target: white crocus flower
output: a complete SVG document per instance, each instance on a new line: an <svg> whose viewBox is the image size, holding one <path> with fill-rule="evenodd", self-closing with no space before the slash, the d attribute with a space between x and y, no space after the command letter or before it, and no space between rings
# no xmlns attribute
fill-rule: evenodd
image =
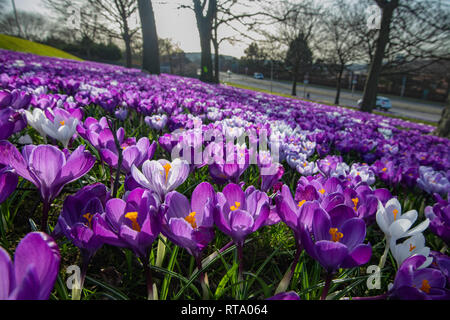
<svg viewBox="0 0 450 320"><path fill-rule="evenodd" d="M391 198L384 207L380 201L378 203L378 209L376 215L376 221L381 230L385 233L386 241L386 248L380 260L380 268L384 267L386 259L391 243L396 243L398 239L413 236L423 232L428 226L430 221L427 219L415 227L411 229L411 227L415 222L417 220L418 214L416 210L411 210L403 214L401 206L399 202L396 198Z"/></svg>
<svg viewBox="0 0 450 320"><path fill-rule="evenodd" d="M427 219L414 228L410 229L413 224L417 220L418 214L416 210L411 210L403 214L401 206L399 202L396 198L391 198L384 207L379 201L376 217L377 224L384 233L389 241L392 239L398 239L414 235L422 232L429 226L429 220Z"/></svg>
<svg viewBox="0 0 450 320"><path fill-rule="evenodd" d="M46 138L46 133L43 128L43 125L47 119L45 115L44 111L38 108L35 108L32 113L31 111L25 110L25 114L27 119L28 126L29 125L37 131L38 131L41 136L43 137L45 145L47 143Z"/></svg>
<svg viewBox="0 0 450 320"><path fill-rule="evenodd" d="M167 193L174 190L186 180L190 172L190 167L188 161L178 158L171 162L164 159L154 161L156 160L149 160L145 161L142 167L142 172L133 164L131 169L131 173L136 182L143 187L151 190L158 194L162 201Z"/></svg>
<svg viewBox="0 0 450 320"><path fill-rule="evenodd" d="M427 259L424 263L420 268L425 268L429 266L432 262L433 258L429 256L430 252L430 248L425 246L425 238L422 233L418 233L405 240L404 242L397 244L396 241L391 240L390 249L391 247L391 252L397 263L398 267L402 264L404 260L414 255L424 255Z"/></svg>
<svg viewBox="0 0 450 320"><path fill-rule="evenodd" d="M78 123L78 118L72 118L64 119L57 115L54 119L54 121L47 119L43 122L42 128L47 135L59 141L63 144L64 148L68 148L69 141L73 137L76 132L76 128Z"/></svg>

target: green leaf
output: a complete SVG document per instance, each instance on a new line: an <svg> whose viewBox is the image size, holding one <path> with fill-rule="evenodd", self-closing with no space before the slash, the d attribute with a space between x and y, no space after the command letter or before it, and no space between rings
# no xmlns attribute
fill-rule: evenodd
<svg viewBox="0 0 450 320"><path fill-rule="evenodd" d="M105 289L113 295L119 300L129 300L128 296L127 296L122 292L118 289L108 284L104 283L100 281L90 277L91 276L86 276L86 280Z"/></svg>
<svg viewBox="0 0 450 320"><path fill-rule="evenodd" d="M238 267L238 264L235 263L227 272L223 277L219 283L215 292L214 297L217 300L221 298L225 292L225 287L229 281L236 272Z"/></svg>

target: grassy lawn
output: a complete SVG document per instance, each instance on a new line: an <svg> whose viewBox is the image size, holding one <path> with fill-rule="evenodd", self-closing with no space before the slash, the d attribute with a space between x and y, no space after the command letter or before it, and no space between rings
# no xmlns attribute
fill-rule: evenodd
<svg viewBox="0 0 450 320"><path fill-rule="evenodd" d="M62 58L76 60L81 61L83 60L79 58L61 50L45 45L34 42L11 36L0 34L0 49L30 53L43 56Z"/></svg>
<svg viewBox="0 0 450 320"><path fill-rule="evenodd" d="M327 105L338 106L350 109L357 110L356 108L349 106L341 105L337 105L326 102L308 100L303 98L292 96L288 94L279 93L275 92L271 92L268 90L243 85L234 83L233 82L223 81L222 83L226 85L242 89L245 89L265 93L276 95L288 98L295 99L312 102L317 103L322 103ZM372 113L384 116L393 118L397 118L408 121L416 123L421 123L433 126L436 126L436 123L434 122L424 120L420 120L413 118L403 116L399 116L385 113L376 111Z"/></svg>

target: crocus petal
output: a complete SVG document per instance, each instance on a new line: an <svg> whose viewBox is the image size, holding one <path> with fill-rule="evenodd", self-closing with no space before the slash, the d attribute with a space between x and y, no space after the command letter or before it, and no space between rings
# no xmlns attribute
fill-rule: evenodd
<svg viewBox="0 0 450 320"><path fill-rule="evenodd" d="M336 270L341 264L347 255L348 251L347 247L342 243L322 240L315 243L315 250L317 258L320 264L329 272Z"/></svg>
<svg viewBox="0 0 450 320"><path fill-rule="evenodd" d="M55 242L47 235L41 232L32 232L24 237L19 244L15 252L14 261L14 268L16 280L18 284L23 281L23 277L27 274L27 270L29 266L33 265L40 284L39 299L48 299L59 271L60 256L58 248Z"/></svg>
<svg viewBox="0 0 450 320"><path fill-rule="evenodd" d="M240 204L240 209L245 211L246 207L245 194L239 186L231 183L226 186L225 187L222 192L226 199L230 207L231 206L235 206L236 202Z"/></svg>
<svg viewBox="0 0 450 320"><path fill-rule="evenodd" d="M15 279L14 275L12 262L8 253L4 249L0 247L0 280L1 278L0 285L0 300L7 300L11 292L15 285Z"/></svg>
<svg viewBox="0 0 450 320"><path fill-rule="evenodd" d="M254 223L253 217L248 213L242 210L236 210L231 213L230 222L231 231L232 233L232 237L236 242L241 243L248 234L252 232L252 228Z"/></svg>
<svg viewBox="0 0 450 320"><path fill-rule="evenodd" d="M372 249L370 245L366 244L360 244L353 249L344 260L342 264L341 265L342 268L351 268L365 264L370 260L372 253Z"/></svg>
<svg viewBox="0 0 450 320"><path fill-rule="evenodd" d="M365 237L366 233L366 226L364 220L357 218L353 218L345 221L340 230L340 232L344 235L340 241L348 247L349 251L352 251L354 247L362 243Z"/></svg>
<svg viewBox="0 0 450 320"><path fill-rule="evenodd" d="M314 215L314 222L312 226L312 230L314 235L314 238L316 242L320 240L329 240L331 237L329 232L331 225L330 217L329 216L323 209L320 208L315 210Z"/></svg>

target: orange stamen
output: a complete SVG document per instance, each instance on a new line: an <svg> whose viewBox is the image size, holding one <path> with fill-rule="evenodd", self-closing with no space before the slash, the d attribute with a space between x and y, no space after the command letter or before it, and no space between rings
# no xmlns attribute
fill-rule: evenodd
<svg viewBox="0 0 450 320"><path fill-rule="evenodd" d="M240 202L235 202L235 206L231 206L230 209L232 211L238 210L241 204Z"/></svg>
<svg viewBox="0 0 450 320"><path fill-rule="evenodd" d="M339 242L343 237L343 235L340 231L339 233L337 228L330 228L329 233L330 233L332 237L332 241L335 242Z"/></svg>
<svg viewBox="0 0 450 320"><path fill-rule="evenodd" d="M426 293L430 293L431 286L429 284L428 280L424 279L422 281L422 287L421 285L420 290L424 291Z"/></svg>
<svg viewBox="0 0 450 320"><path fill-rule="evenodd" d="M394 216L394 220L396 220L396 217L399 212L397 209L394 209L393 212Z"/></svg>
<svg viewBox="0 0 450 320"><path fill-rule="evenodd" d="M137 221L138 213L139 212L128 212L125 216L125 218L129 219L132 223L132 226L133 230L140 232L141 230L141 229Z"/></svg>
<svg viewBox="0 0 450 320"><path fill-rule="evenodd" d="M170 163L166 163L163 167L165 171L165 175L166 181L167 182L169 172L171 168L171 167Z"/></svg>
<svg viewBox="0 0 450 320"><path fill-rule="evenodd" d="M195 216L196 214L196 212L191 212L189 215L184 218L192 227L192 228L196 229L197 228Z"/></svg>
<svg viewBox="0 0 450 320"><path fill-rule="evenodd" d="M92 229L92 221L93 215L89 214L91 213L87 213L82 216L88 221L88 227Z"/></svg>

